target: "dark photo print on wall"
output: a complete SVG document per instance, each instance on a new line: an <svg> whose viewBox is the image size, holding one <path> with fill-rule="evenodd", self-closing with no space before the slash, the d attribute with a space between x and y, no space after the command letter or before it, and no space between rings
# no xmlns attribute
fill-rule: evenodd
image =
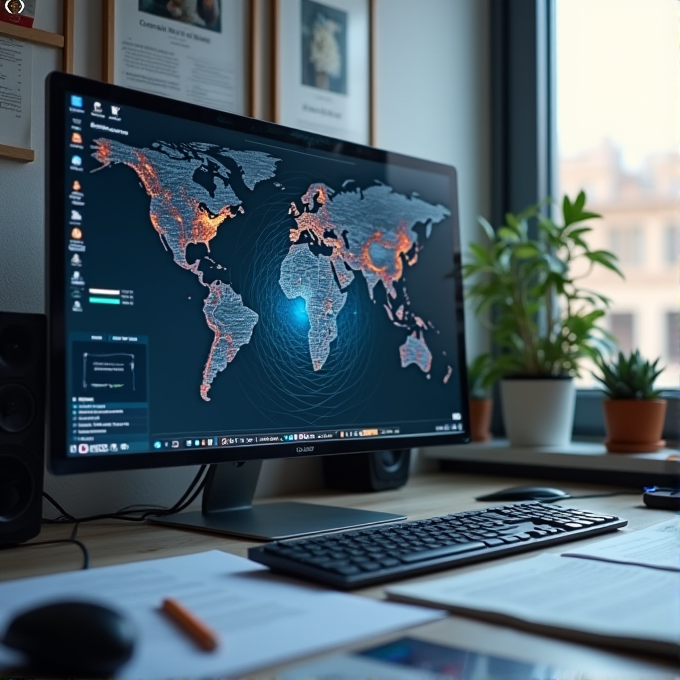
<svg viewBox="0 0 680 680"><path fill-rule="evenodd" d="M221 33L221 0L139 0L138 10L153 15L175 20L188 24Z"/></svg>
<svg viewBox="0 0 680 680"><path fill-rule="evenodd" d="M309 0L302 0L301 6L302 72L302 84L342 94L347 94L347 33L348 15L345 11Z"/></svg>

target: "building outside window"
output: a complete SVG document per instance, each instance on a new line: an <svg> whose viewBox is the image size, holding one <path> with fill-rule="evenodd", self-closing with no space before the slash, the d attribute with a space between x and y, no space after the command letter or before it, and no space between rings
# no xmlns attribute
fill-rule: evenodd
<svg viewBox="0 0 680 680"><path fill-rule="evenodd" d="M573 197L582 188L589 189L589 208L604 218L592 222L591 246L614 251L627 278L624 282L606 271L590 275L587 284L612 300L608 324L624 351L638 348L647 359L661 358L667 367L659 380L659 387L677 388L680 383L680 350L678 346L678 311L679 292L678 269L680 214L680 2L676 0L555 0L556 50L556 76L557 196L567 192ZM582 381L581 387L598 386L590 376Z"/></svg>
<svg viewBox="0 0 680 680"><path fill-rule="evenodd" d="M635 319L633 314L629 313L611 313L609 316L609 330L617 339L618 345L620 350L625 353L629 353L636 348L635 337Z"/></svg>
<svg viewBox="0 0 680 680"><path fill-rule="evenodd" d="M641 227L618 227L610 226L608 230L609 234L609 249L617 256L619 264L624 266L629 265L640 265L644 264L645 258L645 230Z"/></svg>
<svg viewBox="0 0 680 680"><path fill-rule="evenodd" d="M665 236L662 257L663 260L667 265L674 266L678 264L680 257L680 216L677 224L668 224L665 229Z"/></svg>
<svg viewBox="0 0 680 680"><path fill-rule="evenodd" d="M666 336L667 340L665 361L669 364L677 363L680 359L680 313L676 312L669 312L665 315L666 327Z"/></svg>

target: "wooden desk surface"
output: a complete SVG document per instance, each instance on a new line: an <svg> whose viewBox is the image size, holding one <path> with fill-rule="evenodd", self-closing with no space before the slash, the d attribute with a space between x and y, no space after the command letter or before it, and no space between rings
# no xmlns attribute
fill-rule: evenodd
<svg viewBox="0 0 680 680"><path fill-rule="evenodd" d="M626 655L521 632L505 627L487 624L451 615L445 620L408 632L419 637L451 646L522 660L545 663L590 673L605 673L611 677L651 677L677 678L678 666L662 660ZM345 494L323 490L287 497L285 499L404 513L410 520L485 507L473 497L510 486L542 483L538 481L446 473L413 476L406 486L397 490L371 494ZM248 549L254 542L194 531L174 529L152 524L102 520L80 526L77 537L87 545L94 567L193 553L217 548L246 558ZM76 546L60 544L0 550L0 581L77 569L82 565L82 555ZM623 531L639 529L670 518L670 512L646 508L639 494L562 501L561 505L595 510L624 517L630 522ZM45 525L36 541L69 538L72 529L71 525ZM611 488L574 483L558 485L575 496L611 492ZM354 592L371 597L384 598L382 585ZM413 578L412 582L441 577L454 570ZM455 569L459 573L480 567L471 565ZM521 559L536 553L525 553L505 560ZM565 546L557 546L547 550L563 553ZM602 538L596 538L578 542L579 547ZM545 481L544 486L556 486L555 482Z"/></svg>

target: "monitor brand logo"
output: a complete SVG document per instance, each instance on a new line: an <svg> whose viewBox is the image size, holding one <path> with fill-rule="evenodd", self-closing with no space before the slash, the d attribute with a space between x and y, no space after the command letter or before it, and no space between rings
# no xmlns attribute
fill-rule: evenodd
<svg viewBox="0 0 680 680"><path fill-rule="evenodd" d="M314 451L315 446L298 446L300 447L296 447L296 452L299 453L306 453Z"/></svg>

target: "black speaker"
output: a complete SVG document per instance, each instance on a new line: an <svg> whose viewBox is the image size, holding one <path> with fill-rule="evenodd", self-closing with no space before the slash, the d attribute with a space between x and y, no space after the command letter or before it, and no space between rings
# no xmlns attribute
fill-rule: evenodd
<svg viewBox="0 0 680 680"><path fill-rule="evenodd" d="M327 456L323 458L323 466L325 483L328 488L357 492L378 491L399 488L407 483L410 465L410 449L400 449L375 452Z"/></svg>
<svg viewBox="0 0 680 680"><path fill-rule="evenodd" d="M44 315L8 313L0 312L0 546L27 541L38 534L41 526L45 439L46 344L46 320Z"/></svg>

